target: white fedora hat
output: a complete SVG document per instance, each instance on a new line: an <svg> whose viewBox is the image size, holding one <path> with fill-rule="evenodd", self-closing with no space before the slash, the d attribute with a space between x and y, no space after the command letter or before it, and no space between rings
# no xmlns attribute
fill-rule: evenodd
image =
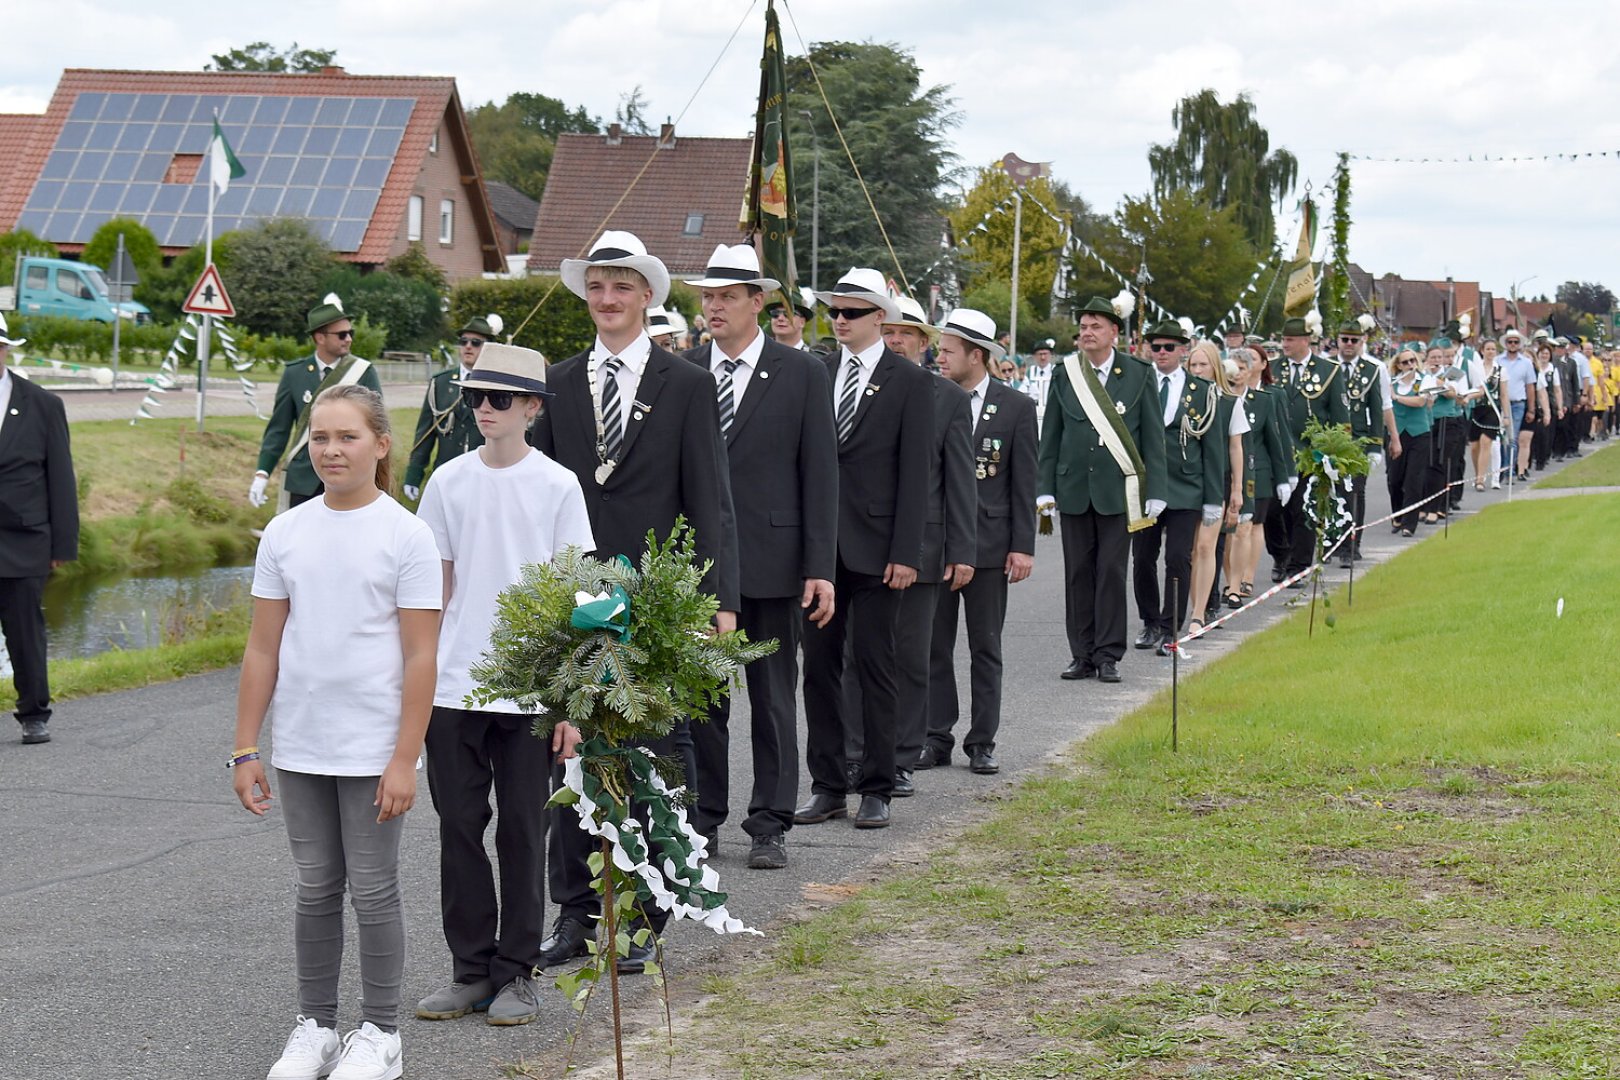
<svg viewBox="0 0 1620 1080"><path fill-rule="evenodd" d="M996 327L992 318L980 311L966 308L957 308L948 315L943 325L938 328L940 334L954 336L974 346L984 348L993 359L1002 359L1006 353L1005 348L996 341Z"/></svg>
<svg viewBox="0 0 1620 1080"><path fill-rule="evenodd" d="M886 319L893 320L899 313L895 301L889 294L886 279L879 271L870 268L854 267L844 274L831 291L822 291L815 294L820 302L829 306L840 306L846 301L854 300L863 301L882 310Z"/></svg>
<svg viewBox="0 0 1620 1080"><path fill-rule="evenodd" d="M460 387L493 391L505 391L551 397L546 382L546 360L542 354L532 349L490 341L481 348L477 367L459 380Z"/></svg>
<svg viewBox="0 0 1620 1080"><path fill-rule="evenodd" d="M0 344L10 347L20 346L26 342L26 338L13 339L9 337L9 330L8 325L3 314L0 314Z"/></svg>
<svg viewBox="0 0 1620 1080"><path fill-rule="evenodd" d="M647 329L650 336L655 337L671 334L679 334L687 332L688 326L680 312L660 306L649 309L647 313Z"/></svg>
<svg viewBox="0 0 1620 1080"><path fill-rule="evenodd" d="M932 341L937 341L940 332L938 327L929 324L918 302L908 296L895 297L897 314L884 320L883 325L912 327L921 331Z"/></svg>
<svg viewBox="0 0 1620 1080"><path fill-rule="evenodd" d="M659 259L648 254L642 241L633 234L625 231L607 230L594 244L585 259L566 259L561 262L560 275L564 284L582 299L586 298L586 270L592 266L617 266L630 268L642 273L652 289L651 306L662 305L669 295L670 281L667 269Z"/></svg>
<svg viewBox="0 0 1620 1080"><path fill-rule="evenodd" d="M686 284L700 288L722 288L732 285L753 285L767 292L781 289L781 283L774 279L762 275L757 252L750 244L727 246L722 244L717 247L710 257L702 279L686 279Z"/></svg>

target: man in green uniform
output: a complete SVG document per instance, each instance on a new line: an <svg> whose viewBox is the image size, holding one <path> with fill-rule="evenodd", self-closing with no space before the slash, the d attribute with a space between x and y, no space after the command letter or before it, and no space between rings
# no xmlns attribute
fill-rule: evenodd
<svg viewBox="0 0 1620 1080"><path fill-rule="evenodd" d="M1126 581L1131 532L1149 526L1165 508L1166 473L1163 422L1150 365L1115 348L1124 321L1105 298L1093 297L1079 310L1080 353L1066 359L1053 376L1040 441L1037 474L1037 508L1060 517L1065 571L1065 614L1071 661L1060 677L1071 680L1096 677L1105 682L1119 682L1117 663L1125 656L1127 628Z"/></svg>
<svg viewBox="0 0 1620 1080"><path fill-rule="evenodd" d="M1341 396L1350 415L1351 433L1357 438L1372 438L1380 448L1384 441L1386 403L1383 396L1382 383L1386 368L1365 354L1364 345L1366 332L1360 322L1349 319L1339 329ZM1350 486L1349 499L1357 531L1352 539L1346 541L1339 547L1339 566L1349 569L1355 559L1361 557L1361 527L1365 519L1367 486L1370 476L1346 479ZM1369 455L1375 468L1382 460L1382 452L1370 451Z"/></svg>
<svg viewBox="0 0 1620 1080"><path fill-rule="evenodd" d="M272 412L262 440L257 469L248 494L251 505L262 506L267 499L266 488L273 470L286 458L281 484L285 497L281 509L290 508L321 494L324 489L311 464L306 443L310 404L326 386L357 381L380 394L379 378L367 360L351 356L354 329L336 294L329 294L307 316L307 328L314 342L314 355L286 363L276 391Z"/></svg>
<svg viewBox="0 0 1620 1080"><path fill-rule="evenodd" d="M498 338L504 327L501 316L493 313L485 316L475 316L461 329L458 339L459 367L438 373L431 378L416 427L404 479L403 492L412 502L418 501L430 464L434 467L483 445L484 440L472 411L461 399L461 384L476 367L483 345Z"/></svg>
<svg viewBox="0 0 1620 1080"><path fill-rule="evenodd" d="M1282 356L1272 367L1274 383L1281 388L1284 400L1283 423L1298 445L1303 443L1306 425L1312 418L1324 424L1350 425L1349 411L1339 380L1341 372L1338 363L1312 353L1310 342L1311 331L1303 317L1286 320L1282 332ZM1309 567L1314 559L1315 533L1307 521L1305 510L1306 485L1302 483L1293 492L1287 506L1274 505L1265 527L1266 545L1274 560L1273 581L1279 581ZM1294 586L1302 587L1303 579Z"/></svg>

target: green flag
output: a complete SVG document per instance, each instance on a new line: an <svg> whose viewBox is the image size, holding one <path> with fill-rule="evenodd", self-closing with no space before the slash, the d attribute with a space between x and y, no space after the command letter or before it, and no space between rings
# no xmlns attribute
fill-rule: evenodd
<svg viewBox="0 0 1620 1080"><path fill-rule="evenodd" d="M1317 228L1316 207L1308 195L1304 201L1300 235L1285 290L1284 305L1284 317L1303 317L1315 304L1317 286L1311 255L1315 245Z"/></svg>
<svg viewBox="0 0 1620 1080"><path fill-rule="evenodd" d="M785 126L785 74L779 23L772 3L768 0L761 80L747 203L740 227L752 237L758 237L763 273L781 282L790 301L797 296L792 240L796 232L797 220Z"/></svg>
<svg viewBox="0 0 1620 1080"><path fill-rule="evenodd" d="M225 194L231 180L242 178L245 174L245 169L232 150L223 133L216 116L213 122L213 138L210 148L210 179L219 194Z"/></svg>

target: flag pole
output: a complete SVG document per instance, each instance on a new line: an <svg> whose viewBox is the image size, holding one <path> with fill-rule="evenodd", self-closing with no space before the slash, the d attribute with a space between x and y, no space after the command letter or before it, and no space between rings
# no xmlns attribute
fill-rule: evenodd
<svg viewBox="0 0 1620 1080"><path fill-rule="evenodd" d="M212 315L204 314L198 338L198 378L196 423L199 434L204 430L206 403L206 382L209 363ZM211 141L209 159L208 198L205 225L205 267L213 266L212 253L215 205L218 191L216 172L218 165L218 156L213 151L213 146ZM216 110L213 117L217 140L218 136L218 115Z"/></svg>
<svg viewBox="0 0 1620 1080"><path fill-rule="evenodd" d="M1010 284L1011 302L1009 321L1009 351L1016 364L1018 353L1017 337L1020 265L1021 259L1022 186L1015 178L1014 183L1015 210L1011 276Z"/></svg>

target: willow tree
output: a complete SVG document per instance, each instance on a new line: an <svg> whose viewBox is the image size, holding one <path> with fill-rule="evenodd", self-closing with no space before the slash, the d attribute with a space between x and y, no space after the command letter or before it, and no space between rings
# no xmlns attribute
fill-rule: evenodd
<svg viewBox="0 0 1620 1080"><path fill-rule="evenodd" d="M1149 154L1155 197L1162 198L1175 191L1189 190L1217 211L1230 207L1251 242L1261 251L1271 251L1275 237L1274 208L1297 186L1298 162L1289 150L1270 148L1268 131L1257 121L1253 102L1245 92L1229 103L1222 103L1213 89L1206 89L1182 99L1172 110L1172 122L1177 134L1172 143L1150 147Z"/></svg>

